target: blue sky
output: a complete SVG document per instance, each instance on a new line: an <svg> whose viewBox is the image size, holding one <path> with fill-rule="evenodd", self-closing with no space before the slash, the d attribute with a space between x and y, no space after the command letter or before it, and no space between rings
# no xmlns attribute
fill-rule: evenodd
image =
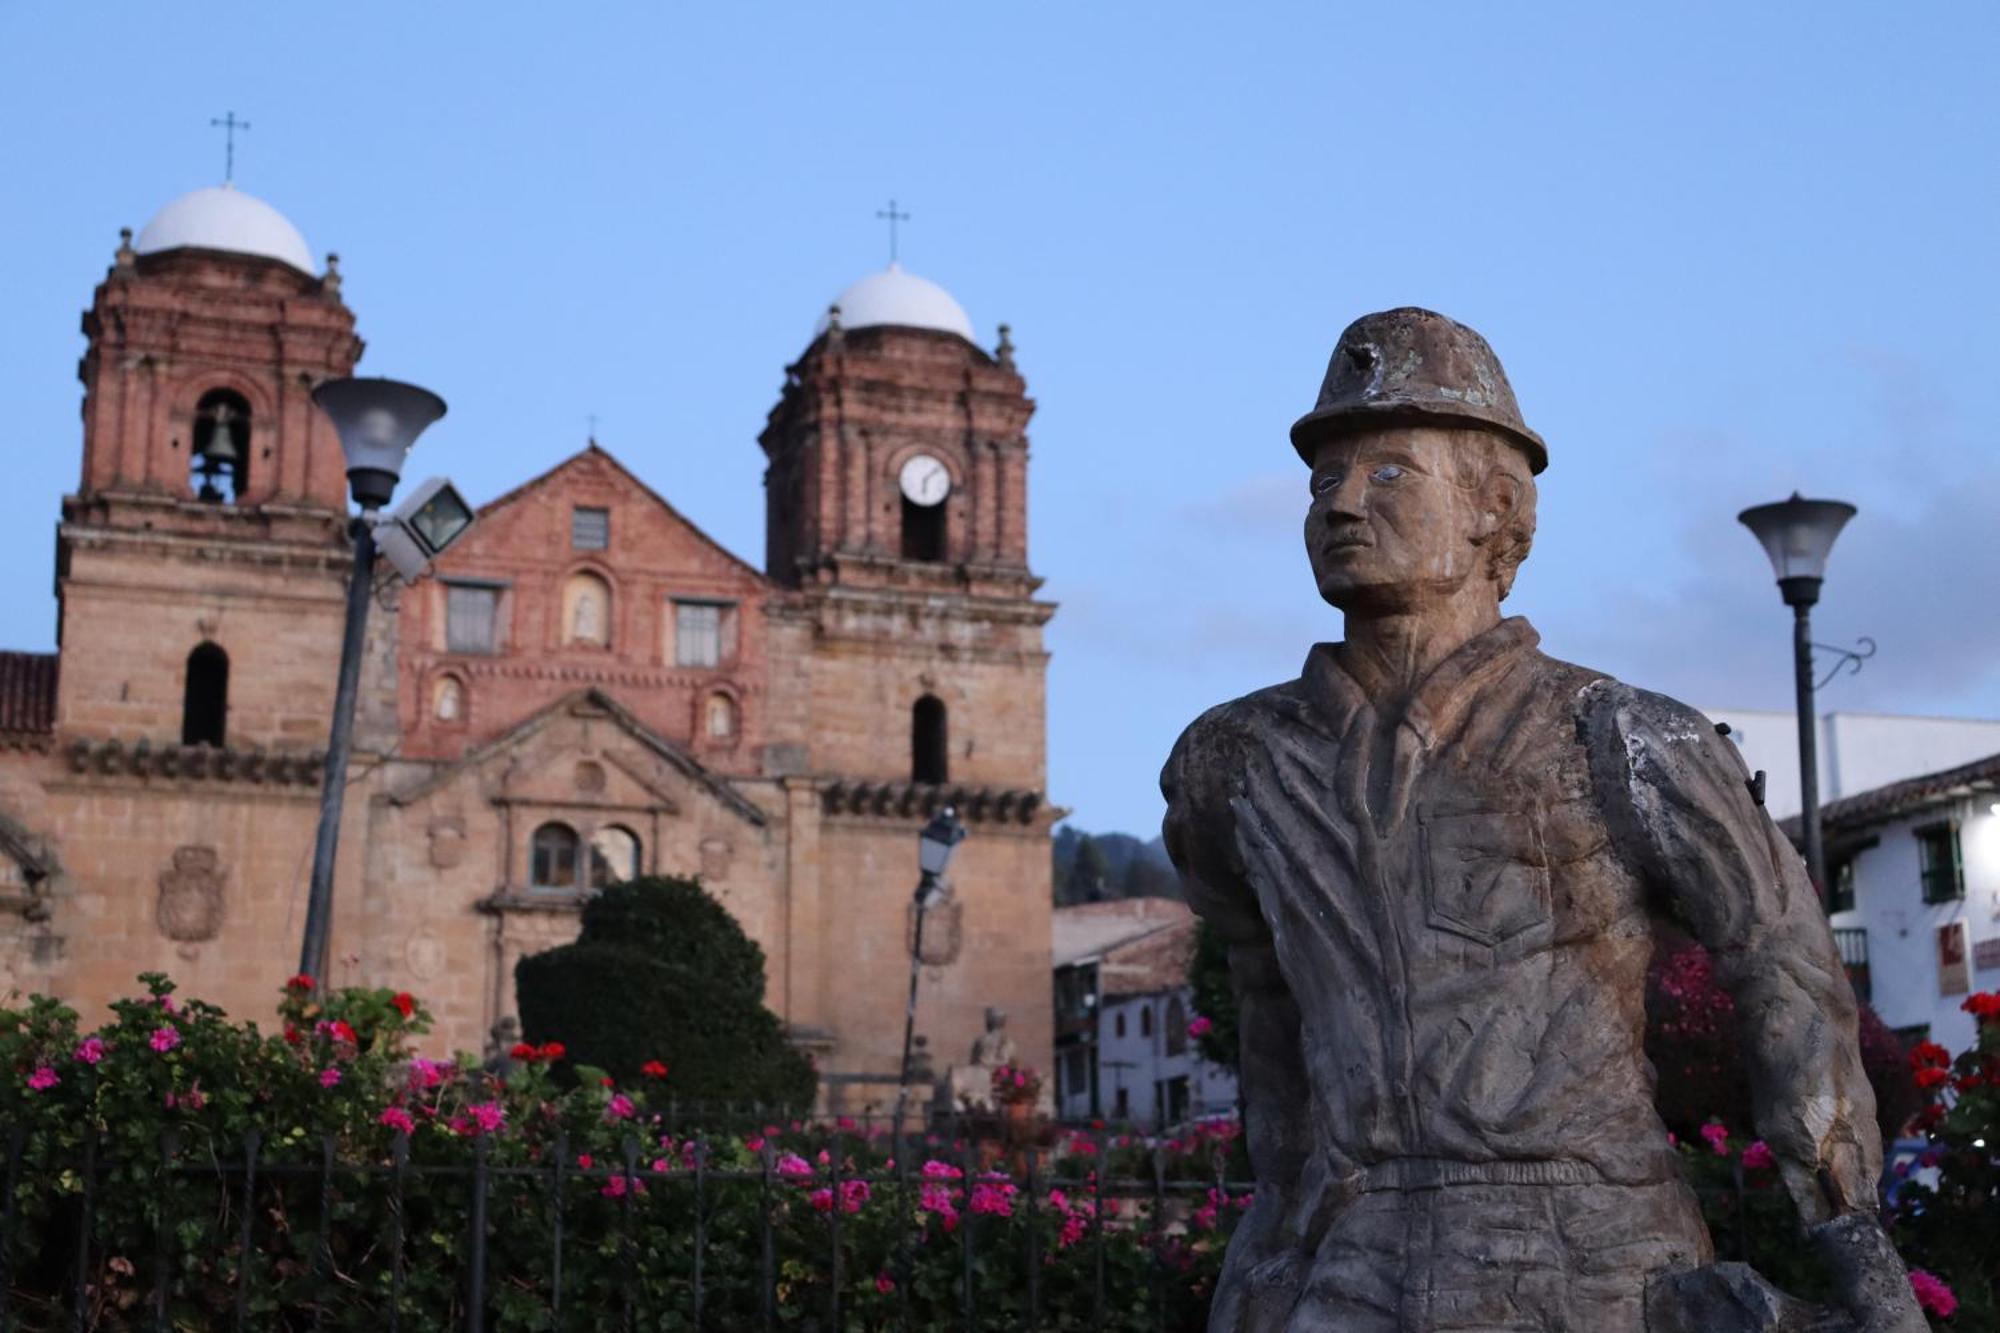
<svg viewBox="0 0 2000 1333"><path fill-rule="evenodd" d="M1798 488L1862 507L1833 557L1819 637L1879 640L1878 658L1822 695L1822 707L2000 715L2000 374L2000 154L2000 13L1989 4L1077 5L102 6L1 1L0 409L15 441L0 504L0 644L52 645L53 524L78 468L77 320L117 241L171 197L220 177L222 112L246 116L236 179L294 219L317 251L337 250L369 350L363 368L434 386L453 406L414 465L489 498L580 447L593 412L602 443L739 554L762 556L760 422L832 295L887 257L877 210L892 194L910 210L903 261L956 293L984 335L1008 320L1035 398L1031 557L1061 609L1050 628L1050 791L1085 827L1152 831L1158 765L1181 725L1208 704L1293 674L1312 640L1339 637L1339 616L1316 602L1298 535L1305 479L1285 440L1346 321L1389 304L1429 304L1482 329L1503 356L1528 419L1551 443L1537 545L1509 605L1537 622L1549 651L1706 704L1785 705L1789 628L1762 556L1733 514Z"/></svg>

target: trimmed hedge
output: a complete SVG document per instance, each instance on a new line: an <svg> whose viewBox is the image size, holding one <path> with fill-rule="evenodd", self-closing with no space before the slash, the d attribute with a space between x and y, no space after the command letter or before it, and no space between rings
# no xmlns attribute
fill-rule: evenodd
<svg viewBox="0 0 2000 1333"><path fill-rule="evenodd" d="M517 992L524 1037L531 1044L561 1042L571 1063L603 1069L622 1082L637 1079L650 1061L667 1064L678 1096L692 1101L802 1107L812 1102L817 1080L810 1062L787 1043L780 1021L763 1004L765 979L763 951L694 878L649 877L609 887L585 905L581 935L575 943L523 958L516 967Z"/></svg>

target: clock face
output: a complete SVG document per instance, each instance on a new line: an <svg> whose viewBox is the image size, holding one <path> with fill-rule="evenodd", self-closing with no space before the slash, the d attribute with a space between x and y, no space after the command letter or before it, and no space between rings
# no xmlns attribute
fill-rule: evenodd
<svg viewBox="0 0 2000 1333"><path fill-rule="evenodd" d="M949 493L951 486L950 476L944 464L928 454L918 454L907 460L900 470L899 481L901 492L914 504L927 507L941 503Z"/></svg>

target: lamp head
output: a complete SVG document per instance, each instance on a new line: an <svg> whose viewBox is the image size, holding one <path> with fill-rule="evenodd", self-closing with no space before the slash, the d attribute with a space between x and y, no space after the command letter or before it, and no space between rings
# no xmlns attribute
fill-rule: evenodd
<svg viewBox="0 0 2000 1333"><path fill-rule="evenodd" d="M313 390L312 397L331 420L342 445L353 499L365 510L381 508L392 496L408 453L418 436L446 413L446 404L436 395L417 386L381 378L352 378L326 381Z"/></svg>
<svg viewBox="0 0 2000 1333"><path fill-rule="evenodd" d="M966 837L966 830L957 818L954 807L944 805L921 830L919 837L919 869L927 880L943 876L957 845Z"/></svg>
<svg viewBox="0 0 2000 1333"><path fill-rule="evenodd" d="M1844 525L1857 513L1856 506L1840 501L1803 499L1796 491L1788 500L1752 507L1741 512L1738 518L1764 546L1787 605L1801 606L1816 602L1831 548Z"/></svg>

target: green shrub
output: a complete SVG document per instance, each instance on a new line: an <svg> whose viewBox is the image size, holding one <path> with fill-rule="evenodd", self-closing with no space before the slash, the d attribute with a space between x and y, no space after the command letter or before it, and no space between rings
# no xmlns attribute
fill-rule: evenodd
<svg viewBox="0 0 2000 1333"><path fill-rule="evenodd" d="M530 1045L561 1043L571 1064L601 1068L623 1083L635 1080L655 1060L668 1066L677 1097L694 1102L805 1106L812 1100L817 1080L809 1060L788 1045L780 1022L763 1004L765 977L762 950L694 879L658 876L606 888L585 907L581 934L575 943L523 958L516 967L517 992L524 1036Z"/></svg>

